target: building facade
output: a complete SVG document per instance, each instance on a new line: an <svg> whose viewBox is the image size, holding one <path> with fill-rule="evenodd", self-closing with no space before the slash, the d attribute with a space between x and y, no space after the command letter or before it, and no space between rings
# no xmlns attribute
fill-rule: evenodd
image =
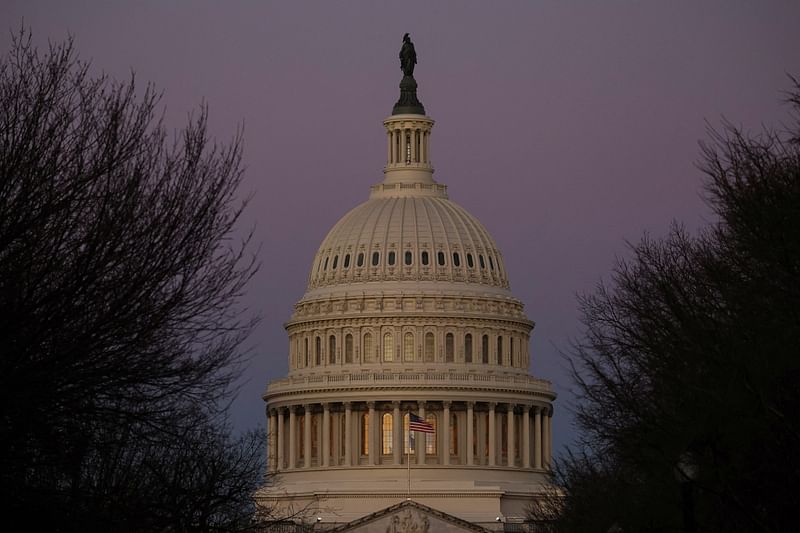
<svg viewBox="0 0 800 533"><path fill-rule="evenodd" d="M553 390L547 381L530 376L529 338L534 325L510 290L503 257L489 233L477 219L448 198L447 187L433 180L430 140L434 123L417 99L414 77L407 73L401 84L401 99L384 123L386 135L386 163L383 182L372 186L368 200L344 215L327 234L315 255L305 293L287 323L289 375L269 384L263 397L267 404L269 436L269 470L277 475L256 494L260 503L334 528L408 500L471 523L488 525L500 520L521 521L530 503L549 481ZM434 427L434 433L408 433L410 412L421 417Z"/></svg>

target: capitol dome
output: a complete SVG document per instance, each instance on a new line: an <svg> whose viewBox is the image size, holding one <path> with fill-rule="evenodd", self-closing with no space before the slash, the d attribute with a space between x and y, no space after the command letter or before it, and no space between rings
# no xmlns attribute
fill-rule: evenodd
<svg viewBox="0 0 800 533"><path fill-rule="evenodd" d="M414 77L406 75L401 83L401 99L384 123L387 142L384 180L372 186L367 200L345 214L324 237L311 266L307 287L287 323L289 376L269 383L264 396L269 418L269 470L276 475L256 496L260 504L289 510L312 509L313 517L327 525L348 523L408 499L475 524L493 525L498 516L522 522L531 500L542 494L550 476L552 402L555 397L549 382L530 375L529 339L535 324L525 315L523 303L512 295L503 259L494 240L478 220L448 198L446 186L434 180L429 143L434 123L417 99ZM416 433L411 419L424 421L425 433Z"/></svg>

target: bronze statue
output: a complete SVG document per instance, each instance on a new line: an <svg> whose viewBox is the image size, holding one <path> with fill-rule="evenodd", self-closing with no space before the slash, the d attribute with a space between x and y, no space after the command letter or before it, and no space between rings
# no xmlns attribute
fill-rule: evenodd
<svg viewBox="0 0 800 533"><path fill-rule="evenodd" d="M413 76L414 69L417 59L414 44L412 43L408 33L405 33L403 37L403 44L399 56L402 70L405 76Z"/></svg>

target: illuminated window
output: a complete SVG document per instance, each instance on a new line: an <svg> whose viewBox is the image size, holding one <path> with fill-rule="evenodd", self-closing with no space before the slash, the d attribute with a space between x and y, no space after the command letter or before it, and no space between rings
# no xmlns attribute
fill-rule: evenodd
<svg viewBox="0 0 800 533"><path fill-rule="evenodd" d="M407 412L403 417L404 453L414 455L415 453L414 440L414 436L409 430L409 415Z"/></svg>
<svg viewBox="0 0 800 533"><path fill-rule="evenodd" d="M364 412L361 417L361 449L360 451L361 455L369 455L369 417L368 412Z"/></svg>
<svg viewBox="0 0 800 533"><path fill-rule="evenodd" d="M465 353L465 362L471 363L473 358L472 335L466 333L464 341L465 347L464 345Z"/></svg>
<svg viewBox="0 0 800 533"><path fill-rule="evenodd" d="M393 451L393 415L389 413L385 413L382 417L382 454L391 454Z"/></svg>
<svg viewBox="0 0 800 533"><path fill-rule="evenodd" d="M445 362L454 362L454 337L452 333L447 333L445 339Z"/></svg>
<svg viewBox="0 0 800 533"><path fill-rule="evenodd" d="M329 347L328 360L329 364L335 364L336 360L336 338L333 334L329 338Z"/></svg>
<svg viewBox="0 0 800 533"><path fill-rule="evenodd" d="M426 444L425 446L427 455L435 455L437 452L437 435L436 428L437 430L436 417L434 414L427 414L425 419L434 429L434 433L425 433L425 440Z"/></svg>
<svg viewBox="0 0 800 533"><path fill-rule="evenodd" d="M393 339L392 334L387 332L383 336L384 361L390 362L394 361Z"/></svg>
<svg viewBox="0 0 800 533"><path fill-rule="evenodd" d="M351 334L347 334L345 338L345 363L353 363L353 338Z"/></svg>
<svg viewBox="0 0 800 533"><path fill-rule="evenodd" d="M370 333L366 333L364 336L362 348L363 348L363 362L373 362L373 347L372 336Z"/></svg>
<svg viewBox="0 0 800 533"><path fill-rule="evenodd" d="M406 332L404 336L403 351L403 361L414 361L414 335L410 332Z"/></svg>
<svg viewBox="0 0 800 533"><path fill-rule="evenodd" d="M425 334L424 359L427 362L433 362L435 358L434 350L435 348L435 344L434 337L433 333L429 332Z"/></svg>
<svg viewBox="0 0 800 533"><path fill-rule="evenodd" d="M487 364L489 363L489 340L488 335L483 335L482 340L482 363Z"/></svg>

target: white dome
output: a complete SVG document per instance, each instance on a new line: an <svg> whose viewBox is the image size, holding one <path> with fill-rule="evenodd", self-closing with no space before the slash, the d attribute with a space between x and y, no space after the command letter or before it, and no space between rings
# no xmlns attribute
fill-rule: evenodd
<svg viewBox="0 0 800 533"><path fill-rule="evenodd" d="M441 185L437 194L415 194L410 191L391 193L391 185L382 184L374 187L372 197L343 216L328 233L317 252L309 278L308 290L347 284L350 291L374 288L375 282L463 282L508 289L508 281L501 255L495 243L483 225L462 207L448 199ZM366 284L365 287L353 287L352 284Z"/></svg>

